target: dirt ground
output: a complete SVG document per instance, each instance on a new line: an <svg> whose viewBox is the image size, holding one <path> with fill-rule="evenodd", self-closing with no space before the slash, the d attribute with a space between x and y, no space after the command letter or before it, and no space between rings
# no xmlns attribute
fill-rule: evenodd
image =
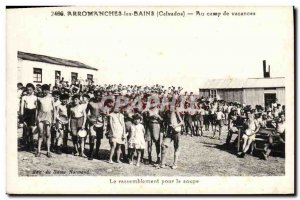
<svg viewBox="0 0 300 200"><path fill-rule="evenodd" d="M192 137L181 134L180 141L181 150L177 169L172 169L169 167L162 169L156 169L152 164L143 164L139 167L125 163L116 164L109 164L107 161L109 154L109 144L106 138L103 139L100 149L101 158L90 161L86 158L75 156L71 154L64 154L60 155L52 153L53 158L47 158L45 148L42 152L41 157L36 158L33 152L24 151L21 145L19 145L18 160L19 176L55 176L59 175L76 176L84 175L97 176L175 176L280 176L285 174L285 159L276 155L271 156L267 161L261 159L258 154L252 156L248 154L243 158L237 158L235 148L229 148L224 145L227 133L225 130L221 136L221 140L211 139L212 132L204 132L204 137ZM167 153L167 165L172 165L173 157L174 148L170 147ZM153 145L153 159L156 160L156 153ZM23 130L19 129L18 134L20 139ZM70 151L72 146L71 140L69 141ZM87 153L89 147L86 145ZM145 151L145 159L147 154Z"/></svg>

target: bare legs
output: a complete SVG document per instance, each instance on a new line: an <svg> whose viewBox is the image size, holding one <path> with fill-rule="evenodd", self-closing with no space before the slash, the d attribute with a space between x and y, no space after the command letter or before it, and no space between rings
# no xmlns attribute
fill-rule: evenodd
<svg viewBox="0 0 300 200"><path fill-rule="evenodd" d="M136 166L140 166L141 159L141 155L143 154L144 149L137 149L137 161Z"/></svg>
<svg viewBox="0 0 300 200"><path fill-rule="evenodd" d="M173 163L172 168L175 169L177 168L177 164L179 155L179 148L178 146L174 144L174 159ZM162 153L161 164L161 168L164 168L166 165L166 158L167 148L169 148L165 145L162 145Z"/></svg>
<svg viewBox="0 0 300 200"><path fill-rule="evenodd" d="M125 150L125 148L124 144L118 144L115 142L111 142L111 147L110 152L109 163L113 163L113 157L116 150L117 157L117 161L118 163L122 162L120 160L121 151ZM126 157L125 152L123 152L124 156L123 154L124 158ZM122 146L124 146L124 150L123 148Z"/></svg>
<svg viewBox="0 0 300 200"><path fill-rule="evenodd" d="M50 124L44 122L40 122L38 125L39 131L38 143L38 147L36 157L39 157L41 153L40 154L41 150L41 146L43 141L43 136L45 133L47 140L46 139L47 152L47 156L50 157L51 157L50 151L51 139Z"/></svg>
<svg viewBox="0 0 300 200"><path fill-rule="evenodd" d="M253 141L254 140L250 137L246 135L243 135L243 150L240 156L241 157L243 158L248 150Z"/></svg>
<svg viewBox="0 0 300 200"><path fill-rule="evenodd" d="M113 163L113 156L115 152L116 146L117 145L116 142L111 142L111 147L110 152L109 163Z"/></svg>

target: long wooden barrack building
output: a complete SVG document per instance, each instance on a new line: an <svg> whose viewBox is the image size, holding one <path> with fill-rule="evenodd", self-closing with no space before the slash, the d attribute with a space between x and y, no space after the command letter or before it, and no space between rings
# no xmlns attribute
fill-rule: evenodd
<svg viewBox="0 0 300 200"><path fill-rule="evenodd" d="M237 101L243 104L254 106L259 105L266 106L271 104L277 99L280 104L285 105L285 77L270 77L270 66L268 66L268 69L266 68L265 61L263 61L263 71L264 77L262 78L233 79L210 79L205 82L203 86L199 88L199 92L200 96L215 98L229 102L233 102Z"/></svg>

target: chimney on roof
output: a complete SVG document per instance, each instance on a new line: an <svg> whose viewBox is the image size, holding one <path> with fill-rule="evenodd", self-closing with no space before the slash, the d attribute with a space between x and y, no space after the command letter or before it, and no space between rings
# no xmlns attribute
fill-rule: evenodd
<svg viewBox="0 0 300 200"><path fill-rule="evenodd" d="M266 60L263 60L263 74L264 78L270 78L270 66L269 64L267 68L266 64Z"/></svg>

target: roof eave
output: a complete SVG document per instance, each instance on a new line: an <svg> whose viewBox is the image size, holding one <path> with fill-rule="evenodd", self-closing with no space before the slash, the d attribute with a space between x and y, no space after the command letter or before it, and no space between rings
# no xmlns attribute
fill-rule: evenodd
<svg viewBox="0 0 300 200"><path fill-rule="evenodd" d="M17 57L20 59L29 61L38 62L51 64L56 65L71 67L76 68L83 69L81 68L86 69L97 71L99 70L96 68L91 67L89 68L84 66L78 67L70 65L63 64L59 63L53 63L45 61L40 61L32 59L27 58Z"/></svg>

